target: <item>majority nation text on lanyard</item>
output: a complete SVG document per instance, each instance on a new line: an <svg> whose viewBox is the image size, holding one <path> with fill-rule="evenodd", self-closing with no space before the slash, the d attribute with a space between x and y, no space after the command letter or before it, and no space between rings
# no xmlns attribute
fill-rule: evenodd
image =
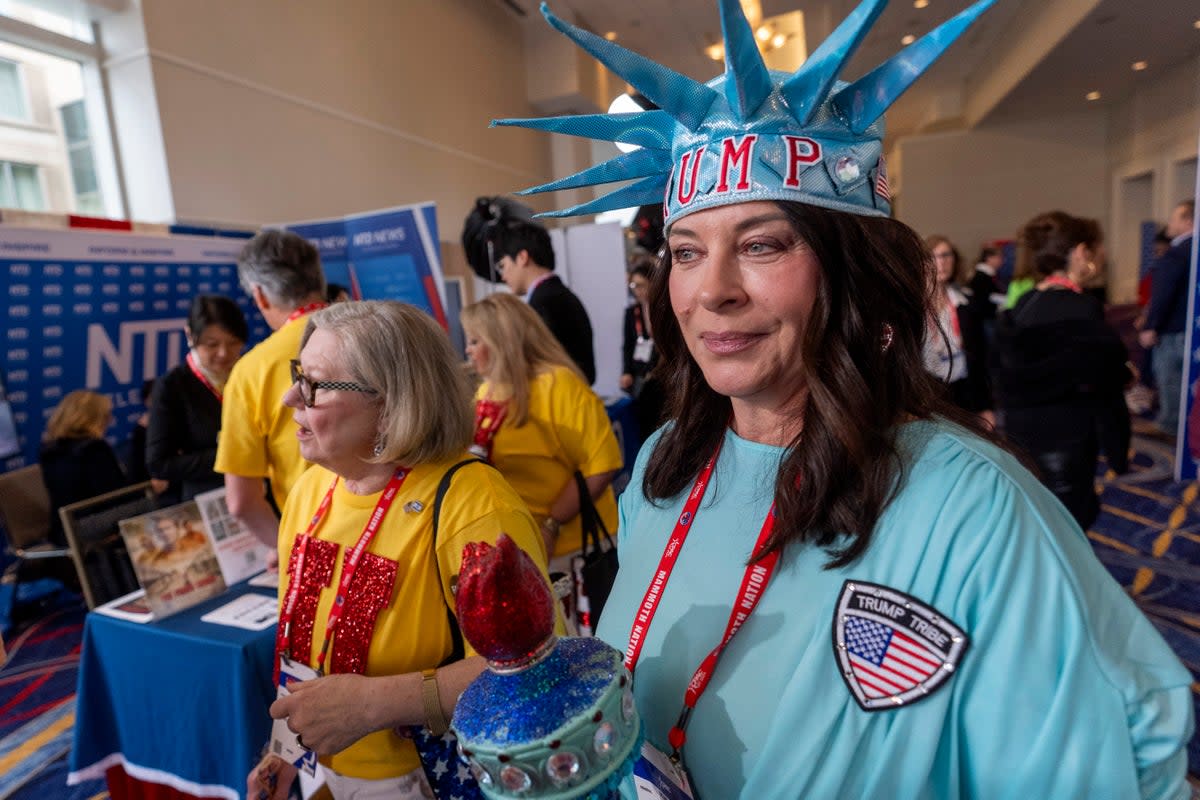
<svg viewBox="0 0 1200 800"><path fill-rule="evenodd" d="M335 599L330 611L316 668L319 672L323 671L324 663L332 638L345 606L345 601L359 562L373 539L394 499L408 475L408 469L398 468L384 490L356 544L346 553ZM329 508L337 481L336 476L303 535L299 540L296 564L282 610L280 622L284 630L284 657L290 657L291 625L303 575L304 562L308 543Z"/></svg>
<svg viewBox="0 0 1200 800"><path fill-rule="evenodd" d="M673 759L678 760L686 738L686 728L692 711L707 687L723 651L756 607L778 562L779 554L777 550L759 559L752 559L746 570L722 639L697 668L685 691L683 708L677 721L668 734L669 742L674 750ZM699 507L712 476L719 453L719 447L702 469L676 523L645 596L636 612L625 657L625 666L633 672L640 657L646 635L691 526L698 515ZM760 531L753 553L756 557L773 531L775 519L773 504Z"/></svg>

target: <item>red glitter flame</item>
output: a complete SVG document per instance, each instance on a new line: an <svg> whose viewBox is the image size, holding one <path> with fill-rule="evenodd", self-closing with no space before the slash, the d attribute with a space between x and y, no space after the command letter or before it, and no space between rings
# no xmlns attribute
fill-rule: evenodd
<svg viewBox="0 0 1200 800"><path fill-rule="evenodd" d="M501 534L494 546L484 543L468 543L464 549L456 597L457 617L463 634L477 652L491 662L507 665L516 665L533 658L554 632L554 605L548 584L533 560L505 534Z"/></svg>

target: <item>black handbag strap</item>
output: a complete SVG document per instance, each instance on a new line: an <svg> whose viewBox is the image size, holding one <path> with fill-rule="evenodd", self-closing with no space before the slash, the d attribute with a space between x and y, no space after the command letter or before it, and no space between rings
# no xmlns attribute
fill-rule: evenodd
<svg viewBox="0 0 1200 800"><path fill-rule="evenodd" d="M449 489L454 474L462 468L474 463L479 463L488 466L486 461L476 458L467 458L453 465L442 476L436 491L433 509L433 555L438 574L439 589L442 585L441 567L437 552L441 511L444 499ZM452 651L439 666L443 666L461 660L465 657L465 647L462 634L455 613L446 600L443 590L442 595L445 604L453 645Z"/></svg>
<svg viewBox="0 0 1200 800"><path fill-rule="evenodd" d="M581 551L585 557L591 553L599 553L604 551L601 541L601 534L609 549L615 549L615 544L605 524L596 507L585 478L578 469L574 474L579 495L581 530Z"/></svg>

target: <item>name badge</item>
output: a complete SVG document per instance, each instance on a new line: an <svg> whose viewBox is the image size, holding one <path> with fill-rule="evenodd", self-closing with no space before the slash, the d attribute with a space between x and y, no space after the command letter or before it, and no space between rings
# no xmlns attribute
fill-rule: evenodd
<svg viewBox="0 0 1200 800"><path fill-rule="evenodd" d="M633 351L633 360L642 363L648 363L651 359L653 352L653 339L638 338Z"/></svg>
<svg viewBox="0 0 1200 800"><path fill-rule="evenodd" d="M277 719L273 722L271 738L271 752L295 766L301 771L315 777L317 754L301 745L297 734L288 727L286 719ZM302 682L320 677L317 670L281 655L280 662L279 684L277 688L277 699L290 695L287 685L292 682Z"/></svg>
<svg viewBox="0 0 1200 800"><path fill-rule="evenodd" d="M681 765L677 765L667 756L647 741L643 745L640 758L635 764L633 778L638 800L695 800L685 771Z"/></svg>

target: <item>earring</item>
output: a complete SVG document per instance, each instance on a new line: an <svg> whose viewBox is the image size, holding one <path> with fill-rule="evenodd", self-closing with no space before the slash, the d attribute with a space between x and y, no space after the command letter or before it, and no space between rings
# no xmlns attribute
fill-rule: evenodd
<svg viewBox="0 0 1200 800"><path fill-rule="evenodd" d="M889 350L894 338L894 330L890 323L884 323L881 344L881 352L885 353Z"/></svg>
<svg viewBox="0 0 1200 800"><path fill-rule="evenodd" d="M377 458L383 454L384 450L384 445L382 442L378 442L374 445L373 452L373 456Z"/></svg>

